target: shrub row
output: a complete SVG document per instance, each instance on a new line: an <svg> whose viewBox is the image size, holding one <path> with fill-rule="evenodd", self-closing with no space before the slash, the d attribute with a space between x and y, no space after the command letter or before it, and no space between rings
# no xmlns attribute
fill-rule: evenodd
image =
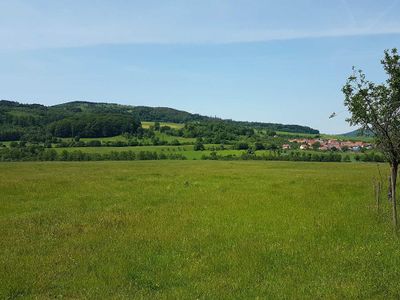
<svg viewBox="0 0 400 300"><path fill-rule="evenodd" d="M29 146L9 147L4 147L0 148L0 161L86 161L109 160L161 160L165 159L178 160L183 160L187 158L181 153L145 151L133 152L135 151L112 151L109 153L87 153L80 150L74 150L72 151L64 150L60 153L53 149L48 149L43 146L35 145L27 145ZM325 162L350 162L350 156L332 152L328 153L291 152L288 154L281 154L281 153L257 155L250 151L239 156L233 155L229 155L223 156L214 151L207 155L203 155L202 160L259 160L282 161L302 161ZM355 160L366 162L384 162L385 160L381 154L373 153L356 155Z"/></svg>
<svg viewBox="0 0 400 300"><path fill-rule="evenodd" d="M0 149L0 161L92 161L115 160L163 160L167 159L174 160L186 160L185 156L179 153L160 153L148 151L132 152L134 151L112 151L109 153L86 153L79 150L70 151L64 150L60 153L59 153L53 149L45 149L44 147L32 146L16 148L6 148Z"/></svg>
<svg viewBox="0 0 400 300"><path fill-rule="evenodd" d="M225 156L219 155L215 152L211 152L210 155L203 155L202 158L204 160L257 160L280 161L299 161L322 162L350 162L351 160L349 155L342 155L338 153L331 152L327 153L321 153L291 152L288 154L269 154L257 155L253 153L244 153L240 156L230 155ZM370 154L362 154L355 157L356 161L371 162L385 162L384 156L374 153Z"/></svg>
<svg viewBox="0 0 400 300"><path fill-rule="evenodd" d="M135 146L154 145L156 146L161 145L167 145L176 146L182 144L177 140L173 140L169 142L163 140L155 139L151 139L148 143L135 139L131 140L125 141L102 141L98 140L82 141L81 140L77 141L72 140L70 141L63 141L56 144L56 147L62 148L71 147L120 147Z"/></svg>

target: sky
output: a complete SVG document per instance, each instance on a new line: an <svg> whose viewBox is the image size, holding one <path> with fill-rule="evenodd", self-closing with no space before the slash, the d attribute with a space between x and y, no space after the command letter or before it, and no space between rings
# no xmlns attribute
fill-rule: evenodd
<svg viewBox="0 0 400 300"><path fill-rule="evenodd" d="M0 98L22 102L50 105L76 100L154 106L165 106L210 116L239 120L307 125L326 133L342 133L351 130L345 119L348 115L343 104L341 89L351 71L353 65L364 70L368 78L379 83L386 79L380 63L384 50L395 47L400 48L400 0L278 0L184 0L180 1L76 0L0 0ZM337 112L337 117L329 119L331 112Z"/></svg>

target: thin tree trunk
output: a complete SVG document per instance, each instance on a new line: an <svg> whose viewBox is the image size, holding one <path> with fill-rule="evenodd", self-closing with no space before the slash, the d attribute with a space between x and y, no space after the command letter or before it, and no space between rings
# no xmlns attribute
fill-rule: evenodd
<svg viewBox="0 0 400 300"><path fill-rule="evenodd" d="M391 164L391 179L392 197L393 215L393 224L395 229L397 229L397 216L396 197L396 184L397 180L398 164L397 162Z"/></svg>

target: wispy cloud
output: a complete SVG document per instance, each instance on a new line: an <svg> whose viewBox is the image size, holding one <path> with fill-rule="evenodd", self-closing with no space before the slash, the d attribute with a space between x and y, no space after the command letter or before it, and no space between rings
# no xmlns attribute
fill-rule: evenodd
<svg viewBox="0 0 400 300"><path fill-rule="evenodd" d="M377 16L373 19L371 21L367 28L368 30L372 30L374 28L379 27L379 26L382 22L386 16L396 8L397 5L398 7L399 1L400 0L393 0L392 3L391 3L385 7L384 8L381 12L377 14Z"/></svg>
<svg viewBox="0 0 400 300"><path fill-rule="evenodd" d="M339 37L361 35L400 34L400 20L394 11L399 1L380 1L378 5L373 1L352 1L342 0L342 5L336 1L322 4L318 1L279 1L238 1L234 3L230 1L205 1L200 2L180 1L165 2L161 1L149 1L141 4L119 0L112 3L108 1L97 1L96 6L80 1L62 1L46 2L35 0L15 0L0 3L0 49L18 49L74 47L108 44L158 43L162 44L177 43L233 43L310 38ZM364 10L358 8L364 6Z"/></svg>

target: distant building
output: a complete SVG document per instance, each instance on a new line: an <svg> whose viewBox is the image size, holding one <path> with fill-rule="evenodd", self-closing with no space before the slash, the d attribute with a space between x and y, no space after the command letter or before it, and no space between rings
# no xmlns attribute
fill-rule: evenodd
<svg viewBox="0 0 400 300"><path fill-rule="evenodd" d="M283 144L282 147L283 150L287 150L291 149L291 146L288 144Z"/></svg>

